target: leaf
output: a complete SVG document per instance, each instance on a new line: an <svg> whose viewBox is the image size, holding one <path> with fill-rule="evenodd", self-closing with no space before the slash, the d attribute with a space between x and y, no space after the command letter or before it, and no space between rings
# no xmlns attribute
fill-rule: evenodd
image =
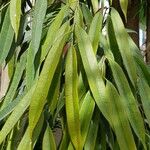
<svg viewBox="0 0 150 150"><path fill-rule="evenodd" d="M93 48L95 54L96 54L99 42L100 42L100 36L102 28L102 23L103 17L102 12L97 12L94 17L91 23L89 31L89 35Z"/></svg>
<svg viewBox="0 0 150 150"><path fill-rule="evenodd" d="M108 36L109 43L110 49L112 52L116 62L121 65L122 64L122 60L121 55L119 49L118 42L117 44L116 36L114 30L114 29L111 18L108 16L107 28Z"/></svg>
<svg viewBox="0 0 150 150"><path fill-rule="evenodd" d="M90 25L92 21L93 17L90 11L84 3L82 3L81 7L84 19L85 19L86 25L89 31L89 29Z"/></svg>
<svg viewBox="0 0 150 150"><path fill-rule="evenodd" d="M75 10L74 19L74 23L75 23L81 26L84 26L83 17L82 12L79 6L80 5L77 5Z"/></svg>
<svg viewBox="0 0 150 150"><path fill-rule="evenodd" d="M84 144L86 140L86 136L87 137L90 124L94 110L95 106L95 103L90 93L91 92L87 92L87 93L80 107L80 113L81 129L82 140L83 144Z"/></svg>
<svg viewBox="0 0 150 150"><path fill-rule="evenodd" d="M123 72L119 65L110 59L109 60L110 66L113 73L113 76L119 92L121 96L122 103L124 104L125 111L127 112L128 118L130 122L132 127L134 130L136 134L142 142L143 146L145 143L145 131L142 117L141 116L140 112L138 108L138 105L132 93L127 80L124 73ZM118 73L119 71L119 75Z"/></svg>
<svg viewBox="0 0 150 150"><path fill-rule="evenodd" d="M34 93L33 94L31 103L29 113L29 122L30 132L30 136L32 136L32 133L38 121L43 109L44 105L45 104L48 93L49 88L51 84L53 77L54 74L59 61L62 53L62 50L67 38L70 35L68 34L69 28L70 30L68 23L66 26L66 35L60 37L52 47L46 59L42 70L40 76ZM57 60L56 58L57 56ZM63 31L63 28L62 29Z"/></svg>
<svg viewBox="0 0 150 150"><path fill-rule="evenodd" d="M107 99L110 104L111 102L111 108L108 109L112 110L111 112L111 118L113 127L115 131L115 133L117 137L117 142L119 143L120 149L127 150L136 150L136 146L134 140L132 132L130 128L130 126L127 118L126 115L125 111L123 107L125 105L123 105L120 97L117 91L113 85L112 86L111 82L107 81L106 90L106 94L107 92L108 99Z"/></svg>
<svg viewBox="0 0 150 150"><path fill-rule="evenodd" d="M25 68L26 60L26 54L25 52L21 58L20 57L20 62L17 63L14 75L11 83L7 93L4 99L3 106L2 104L1 110L5 108L13 99L15 95L17 88L22 76L23 72Z"/></svg>
<svg viewBox="0 0 150 150"><path fill-rule="evenodd" d="M69 7L65 6L64 7L63 6L53 22L52 23L49 28L48 31L46 38L43 45L42 44L41 57L41 62L44 60L49 50L53 43L58 37L56 37L56 35L60 36L61 35L57 34L56 33L60 27L64 19L68 14L68 8Z"/></svg>
<svg viewBox="0 0 150 150"><path fill-rule="evenodd" d="M82 59L83 67L84 65L84 70L85 70L89 85L94 98L100 110L106 118L109 118L109 114L106 108L108 107L106 102L105 101L105 86L102 77L101 78L99 67L97 63L96 57L93 50L91 42L87 34L81 27L77 26L75 28L75 33L78 44L80 55Z"/></svg>
<svg viewBox="0 0 150 150"><path fill-rule="evenodd" d="M77 60L75 50L73 46L71 46L68 51L66 62L65 71L65 104L67 120L67 123L70 137L74 147L78 150L82 149L82 144L80 128L79 110L79 106L78 91L78 82L77 65Z"/></svg>
<svg viewBox="0 0 150 150"><path fill-rule="evenodd" d="M21 98L23 97L21 96L19 96L16 98L10 103L2 110L0 112L0 121L10 114L14 109L16 106L17 104L18 106L18 102L19 103Z"/></svg>
<svg viewBox="0 0 150 150"><path fill-rule="evenodd" d="M97 134L98 136L99 121L99 119L100 115L99 117L98 112L96 112L93 117L94 117L90 124L90 126L86 140L86 142L84 146L84 149L87 150L94 150L95 149Z"/></svg>
<svg viewBox="0 0 150 150"><path fill-rule="evenodd" d="M98 1L92 0L91 1L94 13L96 13L98 10Z"/></svg>
<svg viewBox="0 0 150 150"><path fill-rule="evenodd" d="M31 100L31 95L32 95L35 88L36 83L28 92L19 103L15 108L14 110L9 117L5 123L3 127L0 132L0 145L6 137L13 128L17 122L23 114L29 105Z"/></svg>
<svg viewBox="0 0 150 150"><path fill-rule="evenodd" d="M10 13L9 8L8 6L7 12L6 12L4 20L0 34L0 44L1 42L0 47L0 64L1 66L7 56L10 50L13 40L14 36L14 32L10 22L10 18L9 13Z"/></svg>
<svg viewBox="0 0 150 150"><path fill-rule="evenodd" d="M47 98L47 100L49 104L49 109L52 115L54 115L54 113L57 108L58 99L60 90L60 86L61 76L62 71L61 66L62 68L61 64L62 66L62 61L60 61L57 67L56 71L52 80L51 86L50 86Z"/></svg>
<svg viewBox="0 0 150 150"><path fill-rule="evenodd" d="M42 147L43 150L56 150L56 145L53 133L51 129L47 123L47 127L45 132L44 135Z"/></svg>
<svg viewBox="0 0 150 150"><path fill-rule="evenodd" d="M21 0L11 0L10 3L10 16L11 24L13 28L16 35L16 39L17 39L19 30L20 23L21 13Z"/></svg>
<svg viewBox="0 0 150 150"><path fill-rule="evenodd" d="M149 110L150 106L150 92L149 94L150 88L144 77L142 73L142 71L143 70L139 69L139 77L138 84L138 88L140 95L143 108L147 119L147 121L150 127L150 108Z"/></svg>
<svg viewBox="0 0 150 150"><path fill-rule="evenodd" d="M128 18L126 18L127 16L127 12L128 4L128 0L120 0L120 5L126 19Z"/></svg>
<svg viewBox="0 0 150 150"><path fill-rule="evenodd" d="M130 79L133 85L135 86L136 82L137 82L137 78L135 62L133 58L132 52L130 48L130 46L128 40L128 35L125 29L122 21L118 13L115 9L112 9L111 12L111 17L115 33L117 42L119 47L120 52L123 60L123 63L128 73Z"/></svg>
<svg viewBox="0 0 150 150"><path fill-rule="evenodd" d="M34 80L35 72L36 72L34 64L35 58L35 56L39 49L41 38L42 32L42 28L46 12L47 6L47 0L38 0L37 2L36 0L35 6L33 18L32 31L32 38L30 46L28 50L27 61L26 73L27 79L26 79L27 84L27 88L30 89L30 87L31 87Z"/></svg>
<svg viewBox="0 0 150 150"><path fill-rule="evenodd" d="M32 141L30 137L29 126L28 127L25 132L23 137L20 142L17 148L17 150L25 150L29 149L27 150L32 150L34 147L36 143L36 141L37 141L43 127L44 120L44 116L43 113L40 117L40 118L37 124L33 134Z"/></svg>

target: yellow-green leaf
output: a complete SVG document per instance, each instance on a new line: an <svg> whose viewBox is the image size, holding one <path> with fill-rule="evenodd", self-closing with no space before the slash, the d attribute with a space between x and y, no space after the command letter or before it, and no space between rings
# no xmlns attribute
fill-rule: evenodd
<svg viewBox="0 0 150 150"><path fill-rule="evenodd" d="M44 134L42 148L44 150L56 150L56 145L53 133L51 129L47 123L47 127L46 130Z"/></svg>
<svg viewBox="0 0 150 150"><path fill-rule="evenodd" d="M128 0L120 0L120 5L126 19L127 14L128 2Z"/></svg>
<svg viewBox="0 0 150 150"><path fill-rule="evenodd" d="M79 110L79 106L78 91L78 82L77 65L77 61L76 54L75 50L73 46L71 46L68 51L66 62L65 71L65 106L66 110L67 122L69 132L71 140L76 150L81 150L82 148L82 144L80 128Z"/></svg>
<svg viewBox="0 0 150 150"><path fill-rule="evenodd" d="M100 42L100 36L102 28L102 24L103 16L101 11L99 12L97 12L94 17L91 23L91 25L89 31L89 36L92 43L93 49L95 54L96 54L99 42Z"/></svg>
<svg viewBox="0 0 150 150"><path fill-rule="evenodd" d="M42 70L34 93L33 94L31 103L29 113L29 120L30 134L32 137L32 133L38 121L43 109L44 105L45 104L48 93L49 88L51 84L53 77L54 74L59 61L62 53L63 48L67 38L68 38L69 34L68 33L70 28L68 23L65 27L66 29L66 33L64 36L60 36L60 38L58 38L56 42L52 47L46 59ZM62 30L64 30L63 27ZM61 32L61 29L60 30Z"/></svg>

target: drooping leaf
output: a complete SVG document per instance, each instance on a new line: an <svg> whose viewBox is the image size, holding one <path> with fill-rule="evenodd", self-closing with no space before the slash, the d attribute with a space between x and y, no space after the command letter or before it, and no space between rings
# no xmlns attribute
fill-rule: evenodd
<svg viewBox="0 0 150 150"><path fill-rule="evenodd" d="M91 95L90 96L90 92L87 92L87 93L80 107L80 114L81 128L82 142L85 143L88 133L90 124L92 117L95 106L95 103Z"/></svg>
<svg viewBox="0 0 150 150"><path fill-rule="evenodd" d="M4 109L0 111L0 121L10 114L18 104L20 100L22 97L23 96L18 96L17 98L7 105Z"/></svg>
<svg viewBox="0 0 150 150"><path fill-rule="evenodd" d="M10 3L10 16L11 24L13 28L16 35L16 39L17 39L19 30L20 23L21 13L21 0L11 0Z"/></svg>
<svg viewBox="0 0 150 150"><path fill-rule="evenodd" d="M42 146L43 150L56 150L56 145L53 133L51 129L47 123L47 127L46 130L44 134L43 142Z"/></svg>
<svg viewBox="0 0 150 150"><path fill-rule="evenodd" d="M139 69L139 74L140 76L138 82L138 88L140 95L141 99L143 106L142 104L147 120L147 121L150 127L150 108L149 110L150 106L150 93L149 92L150 88L144 77L142 73L142 71L143 70Z"/></svg>
<svg viewBox="0 0 150 150"><path fill-rule="evenodd" d="M137 135L141 141L144 146L145 142L145 131L142 117L141 116L140 112L138 108L138 105L135 99L129 86L129 84L125 76L125 75L119 65L113 61L114 60L109 59L110 67L111 65L111 71L112 69L114 79L118 88L120 94L122 98L121 97L122 102L124 105L125 111L127 112L128 118L130 122L132 127ZM119 71L119 75L118 73Z"/></svg>
<svg viewBox="0 0 150 150"><path fill-rule="evenodd" d="M112 22L114 29L116 38L119 48L123 61L125 67L128 73L130 79L133 85L135 86L137 79L136 69L135 62L132 55L132 52L131 52L128 40L128 35L125 29L122 21L118 13L115 9L112 9L111 12L111 16Z"/></svg>
<svg viewBox="0 0 150 150"><path fill-rule="evenodd" d="M47 0L41 0L39 1L40 0L36 1L35 6L33 18L32 31L32 38L30 46L28 50L27 60L26 75L27 76L26 80L28 89L30 89L30 87L31 87L34 80L36 70L35 69L34 63L35 59L35 55L36 55L39 49L41 38L42 32L42 28L44 20L44 19L46 12L47 4Z"/></svg>
<svg viewBox="0 0 150 150"><path fill-rule="evenodd" d="M32 150L34 147L36 143L36 141L37 141L42 129L44 121L44 116L43 113L40 117L39 121L38 122L34 131L32 139L30 137L30 132L29 127L27 128L22 139L21 140L17 148L17 150L25 150L29 149L27 150Z"/></svg>
<svg viewBox="0 0 150 150"><path fill-rule="evenodd" d="M48 51L52 45L54 41L55 40L59 37L56 37L56 35L60 36L61 35L57 34L56 33L60 27L64 19L68 14L68 6L66 6L62 7L62 8L58 14L55 19L50 26L48 30L48 32L45 40L43 46L42 44L41 56L41 60L42 62L45 58L48 52Z"/></svg>
<svg viewBox="0 0 150 150"><path fill-rule="evenodd" d="M120 0L120 5L126 19L127 15L127 11L128 5L128 0Z"/></svg>
<svg viewBox="0 0 150 150"><path fill-rule="evenodd" d="M89 35L93 48L95 54L96 54L99 42L100 42L100 36L102 28L102 20L103 18L101 10L100 12L97 12L93 18L92 23L91 21L91 25L89 31Z"/></svg>
<svg viewBox="0 0 150 150"><path fill-rule="evenodd" d="M90 124L90 126L86 140L86 142L84 146L85 149L88 150L94 150L95 148L96 143L96 139L98 135L99 121L99 117L98 113L94 113L94 117Z"/></svg>
<svg viewBox="0 0 150 150"><path fill-rule="evenodd" d="M10 50L13 40L14 36L14 32L12 27L11 25L9 13L10 13L9 8L8 6L7 12L6 12L4 20L0 34L0 64L1 66L7 56Z"/></svg>
<svg viewBox="0 0 150 150"><path fill-rule="evenodd" d="M2 104L1 110L4 108L12 101L17 89L19 83L21 79L23 72L25 68L26 60L26 53L20 58L20 62L17 63L14 75L11 83L7 93L4 99L3 106Z"/></svg>
<svg viewBox="0 0 150 150"><path fill-rule="evenodd" d="M112 123L115 133L117 137L117 141L120 147L120 149L127 150L136 150L136 146L134 141L132 132L130 128L128 120L125 112L124 105L122 103L121 98L118 93L114 86L110 83L112 82L107 81L106 90L106 91L108 98L108 102L111 103L111 107L113 108L108 108L112 110L111 115L112 121L113 119Z"/></svg>
<svg viewBox="0 0 150 150"><path fill-rule="evenodd" d="M65 83L66 81L65 88L65 106L67 119L67 123L70 136L72 142L74 147L79 150L82 149L82 144L80 128L79 110L79 106L78 91L78 86L77 88L78 83L77 66L77 60L75 50L73 46L72 45L68 51L66 62L65 71Z"/></svg>
<svg viewBox="0 0 150 150"><path fill-rule="evenodd" d="M25 110L26 110L30 103L32 94L33 94L35 87L36 83L28 92L19 103L15 108L14 110L9 117L5 123L3 127L0 132L0 145L6 137L13 128L17 122L23 114Z"/></svg>
<svg viewBox="0 0 150 150"><path fill-rule="evenodd" d="M86 25L89 31L89 29L90 25L92 21L93 17L90 11L84 3L83 3L81 7L84 19L85 19Z"/></svg>
<svg viewBox="0 0 150 150"><path fill-rule="evenodd" d="M69 29L70 29L68 25L66 25L66 32L67 34L63 36L60 36L60 38L58 38L56 42L52 47L46 59L41 73L35 90L34 95L33 93L30 109L29 114L29 118L30 134L32 137L32 133L36 125L41 114L45 103L49 88L51 84L53 77L54 74L60 58L62 53L63 47L69 34L68 33ZM57 60L56 58L57 56Z"/></svg>
<svg viewBox="0 0 150 150"><path fill-rule="evenodd" d="M107 108L107 106L105 102L105 86L102 77L101 77L99 68L97 62L96 57L94 53L90 39L87 34L81 27L77 26L76 26L75 30L75 34L77 39L79 50L82 60L83 65L85 70L89 85L94 98L100 110L106 118L109 118L109 114L106 108Z"/></svg>

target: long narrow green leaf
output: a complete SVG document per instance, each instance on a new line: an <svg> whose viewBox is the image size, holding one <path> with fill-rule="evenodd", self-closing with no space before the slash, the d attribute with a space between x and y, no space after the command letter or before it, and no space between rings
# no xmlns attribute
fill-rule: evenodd
<svg viewBox="0 0 150 150"><path fill-rule="evenodd" d="M20 100L22 97L23 96L18 96L17 98L7 105L4 109L0 111L0 121L10 114L18 104Z"/></svg>
<svg viewBox="0 0 150 150"><path fill-rule="evenodd" d="M95 103L90 93L91 92L87 92L87 93L80 107L80 113L81 129L82 140L83 144L84 144L87 137L90 124L94 110L95 106Z"/></svg>
<svg viewBox="0 0 150 150"><path fill-rule="evenodd" d="M113 61L109 59L109 61L114 78L120 94L122 98L121 99L124 105L125 111L126 111L130 122L132 127L134 130L136 134L142 142L143 146L145 143L145 131L142 117L141 116L140 111L139 111L137 102L136 102L134 97L132 93L127 80L124 73L123 72L119 65ZM119 75L118 73L119 71Z"/></svg>
<svg viewBox="0 0 150 150"><path fill-rule="evenodd" d="M81 7L83 15L83 16L85 20L87 27L88 31L90 26L90 25L92 21L93 17L90 11L84 3L83 2Z"/></svg>
<svg viewBox="0 0 150 150"><path fill-rule="evenodd" d="M99 122L99 116L97 112L94 114L94 117L90 124L90 126L86 140L86 142L84 146L84 149L87 150L95 150L96 140L98 134Z"/></svg>
<svg viewBox="0 0 150 150"><path fill-rule="evenodd" d="M21 0L11 0L10 3L10 17L11 23L16 35L16 39L17 39L19 30L20 23L21 11Z"/></svg>
<svg viewBox="0 0 150 150"><path fill-rule="evenodd" d="M127 14L128 2L128 0L120 0L120 5L126 19Z"/></svg>
<svg viewBox="0 0 150 150"><path fill-rule="evenodd" d="M62 61L60 61L58 65L52 81L49 91L47 98L48 102L50 106L49 108L52 115L54 115L54 111L56 110L57 106L59 93L60 87L61 72L62 71L61 66Z"/></svg>
<svg viewBox="0 0 150 150"><path fill-rule="evenodd" d="M136 82L137 82L137 78L135 62L132 55L132 52L131 52L128 40L128 35L125 29L122 21L118 13L115 9L112 9L111 12L111 17L115 33L117 42L119 47L120 52L123 60L123 62L128 73L130 79L133 85L135 86Z"/></svg>
<svg viewBox="0 0 150 150"><path fill-rule="evenodd" d="M36 143L36 141L37 141L42 129L44 121L44 115L42 114L37 124L33 134L32 140L31 141L30 134L29 125L28 128L26 130L24 135L17 148L17 150L32 150L34 147Z"/></svg>
<svg viewBox="0 0 150 150"><path fill-rule="evenodd" d="M44 135L42 147L43 150L56 150L56 145L53 133L51 129L47 123L47 127L45 132Z"/></svg>
<svg viewBox="0 0 150 150"><path fill-rule="evenodd" d="M65 83L66 81L65 88L65 106L66 110L67 122L69 132L71 140L75 149L77 150L81 150L82 148L82 144L80 128L79 113L79 104L78 93L78 89L77 85L78 83L77 66L77 60L75 50L73 46L71 46L71 47L68 51L66 63L65 70Z"/></svg>
<svg viewBox="0 0 150 150"><path fill-rule="evenodd" d="M7 12L6 12L4 20L0 34L0 64L1 66L7 56L10 50L13 40L14 36L14 32L12 27L11 25L9 13L10 13L9 8L8 6Z"/></svg>
<svg viewBox="0 0 150 150"><path fill-rule="evenodd" d="M111 107L113 108L108 108L112 110L111 115L113 122L112 120L113 127L115 131L115 133L117 137L117 142L119 143L120 149L125 150L136 150L136 148L133 137L128 120L126 116L125 109L123 107L124 105L120 102L123 102L119 99L121 99L117 91L113 85L112 86L111 82L107 81L106 90L106 91L108 98L109 103L111 103Z"/></svg>
<svg viewBox="0 0 150 150"><path fill-rule="evenodd" d="M122 60L121 55L120 53L118 44L116 38L115 34L114 29L111 18L108 16L107 28L108 36L109 43L110 49L112 52L114 56L116 62L121 65L122 64Z"/></svg>
<svg viewBox="0 0 150 150"><path fill-rule="evenodd" d="M32 38L31 42L30 47L28 50L27 61L27 68L26 70L27 74L26 72L27 80L27 85L28 89L31 87L34 80L35 72L35 65L34 67L35 56L39 49L41 38L42 32L42 28L46 12L47 4L47 0L38 0L37 2L36 0L34 14L33 18L32 31Z"/></svg>
<svg viewBox="0 0 150 150"><path fill-rule="evenodd" d="M56 36L57 34L56 33L60 27L62 23L62 22L64 19L68 14L68 6L64 6L64 8L63 6L53 22L52 23L49 28L48 31L44 44L42 45L41 56L41 60L42 62L45 58L48 52L48 51L52 45L54 41L57 37Z"/></svg>
<svg viewBox="0 0 150 150"><path fill-rule="evenodd" d="M150 94L149 90L150 92L150 88L144 77L142 73L142 71L143 70L139 69L140 79L139 77L138 84L138 89L140 93L141 100L143 105L142 104L147 120L147 121L150 127L150 108L149 110L150 106Z"/></svg>
<svg viewBox="0 0 150 150"><path fill-rule="evenodd" d="M77 39L79 49L82 60L83 65L87 76L89 85L96 103L103 114L107 119L110 118L108 113L107 108L108 107L106 102L105 101L105 87L104 83L100 74L100 71L97 62L96 57L93 50L91 42L87 34L81 27L77 26L76 26L75 30L75 34Z"/></svg>
<svg viewBox="0 0 150 150"><path fill-rule="evenodd" d="M35 85L34 85L23 98L15 108L14 110L7 120L0 132L0 145L6 137L13 128L22 115L29 105L31 100L31 97L34 91L35 87Z"/></svg>
<svg viewBox="0 0 150 150"><path fill-rule="evenodd" d="M143 59L143 55L142 57L140 50L131 38L132 37L128 36L129 43L130 45L131 51L135 60L137 69L137 71L140 66L142 72L143 72L144 77L149 85L150 87L150 77L149 79L150 74L150 70L146 64L145 66L145 63Z"/></svg>
<svg viewBox="0 0 150 150"><path fill-rule="evenodd" d="M52 47L46 59L41 73L35 90L34 94L33 94L31 103L29 113L29 119L30 133L32 137L32 133L38 121L43 109L44 105L46 101L46 96L47 98L49 88L51 84L53 77L54 74L59 61L61 56L63 47L69 34L68 35L69 29L70 29L68 24L65 26L66 30L66 35L64 36L60 36L60 37ZM57 56L57 60L56 58ZM63 31L63 28L62 29Z"/></svg>
<svg viewBox="0 0 150 150"><path fill-rule="evenodd" d="M20 58L20 62L17 63L14 75L10 86L6 95L4 99L3 106L2 104L1 110L7 106L13 99L14 96L16 92L16 90L21 79L23 72L25 68L26 60L26 53Z"/></svg>
<svg viewBox="0 0 150 150"><path fill-rule="evenodd" d="M103 17L102 12L97 12L92 21L91 24L89 31L89 36L92 43L93 49L95 54L96 54L99 42L100 42L100 36L102 28L102 21Z"/></svg>

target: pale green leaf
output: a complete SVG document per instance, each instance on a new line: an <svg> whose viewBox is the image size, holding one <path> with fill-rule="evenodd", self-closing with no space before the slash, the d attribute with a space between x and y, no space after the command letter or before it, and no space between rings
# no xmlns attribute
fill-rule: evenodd
<svg viewBox="0 0 150 150"><path fill-rule="evenodd" d="M17 39L19 30L20 23L21 13L21 0L11 0L10 3L10 18L12 26L16 35L16 39Z"/></svg>
<svg viewBox="0 0 150 150"><path fill-rule="evenodd" d="M7 12L6 12L4 20L0 34L0 64L1 66L7 56L10 50L13 40L14 36L14 32L12 27L11 25L9 13L10 13L9 8L8 6Z"/></svg>
<svg viewBox="0 0 150 150"><path fill-rule="evenodd" d="M7 93L4 99L3 106L2 104L1 110L7 106L13 99L16 92L17 88L22 76L23 72L25 68L26 60L26 53L20 58L20 62L17 63L14 75L11 83Z"/></svg>
<svg viewBox="0 0 150 150"><path fill-rule="evenodd" d="M5 123L3 127L0 132L0 145L6 137L13 128L23 114L29 105L31 100L31 97L34 91L36 83L28 92L19 103L15 108L14 110Z"/></svg>
<svg viewBox="0 0 150 150"><path fill-rule="evenodd" d="M29 49L28 48L27 62L26 73L27 71L26 76L27 88L30 89L30 87L31 87L34 80L35 74L36 72L34 64L35 59L35 55L36 55L39 49L41 39L42 31L43 24L46 12L47 4L47 0L38 0L37 2L36 0L35 6L33 18L32 31L32 38Z"/></svg>

